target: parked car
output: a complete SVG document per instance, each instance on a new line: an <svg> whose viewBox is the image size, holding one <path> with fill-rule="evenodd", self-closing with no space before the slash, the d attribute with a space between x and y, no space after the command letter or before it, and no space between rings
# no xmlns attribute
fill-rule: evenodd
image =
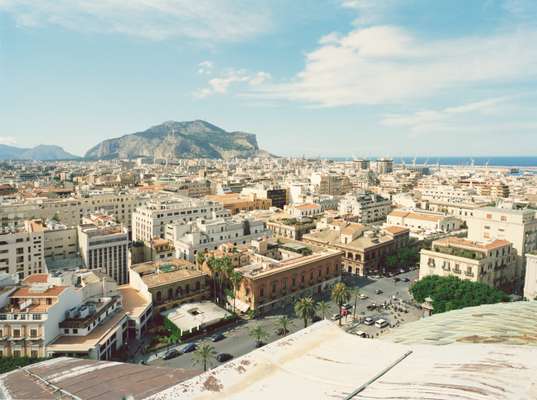
<svg viewBox="0 0 537 400"><path fill-rule="evenodd" d="M410 282L410 279L407 277L406 277L402 279L404 283L405 282Z"/></svg>
<svg viewBox="0 0 537 400"><path fill-rule="evenodd" d="M339 313L337 313L333 315L331 319L334 321L336 321L342 318L341 314Z"/></svg>
<svg viewBox="0 0 537 400"><path fill-rule="evenodd" d="M315 314L312 318L312 323L314 323L322 320L322 318L320 316L316 315Z"/></svg>
<svg viewBox="0 0 537 400"><path fill-rule="evenodd" d="M370 317L366 317L363 322L364 324L369 326L374 324L375 322L375 320L374 319Z"/></svg>
<svg viewBox="0 0 537 400"><path fill-rule="evenodd" d="M353 308L353 305L349 304L350 303L346 303L344 304L343 304L342 308L346 310L349 310Z"/></svg>
<svg viewBox="0 0 537 400"><path fill-rule="evenodd" d="M381 329L389 326L389 324L386 320L382 319L380 319L375 322L375 327L379 328Z"/></svg>
<svg viewBox="0 0 537 400"><path fill-rule="evenodd" d="M362 331L356 331L355 334L356 335L360 337L364 338L368 335L364 332Z"/></svg>
<svg viewBox="0 0 537 400"><path fill-rule="evenodd" d="M258 348L259 348L265 345L265 343L261 341L257 341L255 347Z"/></svg>
<svg viewBox="0 0 537 400"><path fill-rule="evenodd" d="M188 353L193 351L196 350L197 346L195 343L189 343L183 347L181 351L182 354Z"/></svg>
<svg viewBox="0 0 537 400"><path fill-rule="evenodd" d="M165 353L164 358L164 360L167 360L172 359L179 356L180 354L179 350L173 349Z"/></svg>
<svg viewBox="0 0 537 400"><path fill-rule="evenodd" d="M361 295L360 293L360 299L363 300L368 299L368 296L367 295L362 293Z"/></svg>
<svg viewBox="0 0 537 400"><path fill-rule="evenodd" d="M383 294L383 291L380 289L378 289L374 292L378 295Z"/></svg>
<svg viewBox="0 0 537 400"><path fill-rule="evenodd" d="M225 337L225 335L221 333L217 333L211 337L211 341L213 342L217 342L223 340Z"/></svg>
<svg viewBox="0 0 537 400"><path fill-rule="evenodd" d="M219 362L225 362L230 360L234 357L230 354L228 353L220 353L216 356L216 360Z"/></svg>

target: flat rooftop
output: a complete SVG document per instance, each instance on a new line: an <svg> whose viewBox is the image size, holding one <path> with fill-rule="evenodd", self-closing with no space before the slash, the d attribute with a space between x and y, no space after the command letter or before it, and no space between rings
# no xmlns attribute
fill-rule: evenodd
<svg viewBox="0 0 537 400"><path fill-rule="evenodd" d="M119 292L122 297L122 302L123 308L125 312L129 317L134 318L140 318L141 316L152 303L151 298L147 299L136 289L131 286L127 285L123 285L118 287Z"/></svg>
<svg viewBox="0 0 537 400"><path fill-rule="evenodd" d="M138 273L146 285L150 288L156 287L167 284L190 279L207 275L207 273L198 270L193 263L181 259L173 258L163 260L133 265L131 269Z"/></svg>
<svg viewBox="0 0 537 400"><path fill-rule="evenodd" d="M179 328L183 332L189 332L195 329L201 328L212 325L232 315L228 311L209 301L201 301L203 302L189 303L185 304L164 312L160 313L167 318Z"/></svg>

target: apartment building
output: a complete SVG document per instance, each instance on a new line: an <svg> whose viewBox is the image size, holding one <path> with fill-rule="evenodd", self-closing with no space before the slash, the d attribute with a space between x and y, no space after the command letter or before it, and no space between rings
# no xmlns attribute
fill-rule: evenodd
<svg viewBox="0 0 537 400"><path fill-rule="evenodd" d="M23 201L17 201L1 204L0 211L0 226L5 227L22 227L26 219L40 219L44 221L52 218L69 227L79 225L84 217L98 212L103 211L114 217L116 221L130 228L131 224L131 215L136 208L142 205L150 198L149 194L132 191L115 191L111 192L101 191L91 191L73 198L63 199L44 199L40 198Z"/></svg>
<svg viewBox="0 0 537 400"><path fill-rule="evenodd" d="M258 198L255 194L243 195L236 193L229 193L221 195L214 195L206 196L207 199L215 202L222 203L225 209L229 210L230 214L233 215L244 212L262 209L263 210L268 210L272 205L271 199Z"/></svg>
<svg viewBox="0 0 537 400"><path fill-rule="evenodd" d="M248 217L234 216L235 217L219 218L204 220L200 219L186 223L182 223L168 224L166 230L166 239L170 240L174 247L176 257L186 260L194 261L197 253L216 249L221 244L229 242L235 245L244 244L252 240L262 236L270 236L271 232L268 230L264 221Z"/></svg>
<svg viewBox="0 0 537 400"><path fill-rule="evenodd" d="M182 223L186 223L198 219L210 219L229 215L228 210L224 209L222 203L203 199L193 199L184 197L174 196L173 198L151 201L142 206L137 208L133 213L132 219L132 235L133 241L144 241L148 242L155 238L165 238L165 228L167 224Z"/></svg>
<svg viewBox="0 0 537 400"><path fill-rule="evenodd" d="M393 172L393 160L388 158L381 158L375 161L376 172L379 174L388 174Z"/></svg>
<svg viewBox="0 0 537 400"><path fill-rule="evenodd" d="M421 249L420 260L419 280L428 275L455 276L461 279L484 283L490 286L510 292L517 286L516 251L510 241L497 239L492 241L479 242L453 237L433 241L431 250Z"/></svg>
<svg viewBox="0 0 537 400"><path fill-rule="evenodd" d="M241 194L244 195L253 195L257 199L270 200L271 206L283 209L286 204L288 204L288 193L287 189L278 187L274 187L261 185L255 186L248 186L242 189Z"/></svg>
<svg viewBox="0 0 537 400"><path fill-rule="evenodd" d="M382 197L376 194L361 192L363 193L348 194L340 200L338 210L339 215L343 216L347 219L361 223L369 223L384 220L391 210L392 206L391 200Z"/></svg>
<svg viewBox="0 0 537 400"><path fill-rule="evenodd" d="M44 233L41 221L33 220L27 220L22 227L12 228L6 227L0 230L0 272L4 272L11 275L16 274L21 280L34 273L43 273L47 272L46 262L44 256Z"/></svg>
<svg viewBox="0 0 537 400"><path fill-rule="evenodd" d="M311 175L311 182L317 189L318 194L335 195L344 195L352 190L352 186L348 177L344 175L335 174L331 173L327 174L322 174L316 173Z"/></svg>
<svg viewBox="0 0 537 400"><path fill-rule="evenodd" d="M344 252L341 260L343 272L363 276L385 273L389 272L385 262L387 256L395 254L397 250L406 245L409 239L409 229L393 226L385 227L377 231L370 230L365 225L339 220L325 222L326 228L312 232L303 236L303 242Z"/></svg>
<svg viewBox="0 0 537 400"><path fill-rule="evenodd" d="M128 267L128 248L129 242L127 229L119 224L99 225L94 224L84 224L78 226L78 237L80 254L87 268L91 270L98 269L105 273L121 285L127 283L129 278Z"/></svg>
<svg viewBox="0 0 537 400"><path fill-rule="evenodd" d="M435 212L439 212L456 217L464 221L468 221L474 214L475 210L480 208L489 206L491 204L486 201L480 201L476 200L472 202L454 202L435 200L427 200L418 202L419 208Z"/></svg>
<svg viewBox="0 0 537 400"><path fill-rule="evenodd" d="M388 214L386 224L392 226L398 226L408 228L413 232L428 232L432 233L437 232L449 232L459 230L461 227L462 221L452 216L447 216L441 213L425 212L414 210L407 210L397 209Z"/></svg>
<svg viewBox="0 0 537 400"><path fill-rule="evenodd" d="M336 250L318 250L309 255L305 256L298 252L280 248L276 254L272 253L273 258L257 254L251 257L251 263L235 270L242 274L243 278L235 294L235 307L242 312L253 310L259 313L264 313L276 308L283 307L295 301L301 296L317 294L329 289L341 279L341 252Z"/></svg>
<svg viewBox="0 0 537 400"><path fill-rule="evenodd" d="M43 224L44 240L44 255L46 260L64 259L76 256L78 253L78 236L77 227L67 227L66 225L59 223L54 220L48 220Z"/></svg>
<svg viewBox="0 0 537 400"><path fill-rule="evenodd" d="M79 298L74 289L68 286L56 286L48 283L48 274L35 274L26 278L23 286L16 289L9 295L4 304L0 304L0 353L0 357L47 357L46 346L59 335L59 324L63 319L67 310L78 304Z"/></svg>
<svg viewBox="0 0 537 400"><path fill-rule="evenodd" d="M267 229L271 231L274 237L284 238L296 240L300 240L304 234L308 233L317 226L315 220L308 218L301 218L300 220L296 218L292 218L287 214L281 213L275 215L266 221Z"/></svg>
<svg viewBox="0 0 537 400"><path fill-rule="evenodd" d="M319 216L323 213L322 207L318 204L310 203L305 203L303 204L297 204L293 205L285 206L285 212L291 216L291 217L301 219L306 217L313 218Z"/></svg>
<svg viewBox="0 0 537 400"><path fill-rule="evenodd" d="M489 207L474 210L474 216L467 221L468 229L468 239L476 241L487 241L496 239L507 240L513 243L513 247L517 250L517 254L521 256L534 250L537 249L537 219L535 216L535 210L527 209L521 209L523 210Z"/></svg>

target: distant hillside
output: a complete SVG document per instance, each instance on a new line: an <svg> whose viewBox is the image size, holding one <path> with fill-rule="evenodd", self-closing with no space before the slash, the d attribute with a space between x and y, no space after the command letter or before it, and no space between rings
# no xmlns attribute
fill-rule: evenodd
<svg viewBox="0 0 537 400"><path fill-rule="evenodd" d="M33 148L21 148L13 146L5 145L0 144L0 160L30 160L43 161L66 160L78 159L79 157L64 151L61 147L53 145L39 145Z"/></svg>
<svg viewBox="0 0 537 400"><path fill-rule="evenodd" d="M228 132L205 121L198 120L184 122L169 121L140 132L130 134L117 138L105 140L89 150L84 157L91 159L134 158L140 156L154 157L162 159L179 158L200 158L227 159L235 157L243 158L257 155L264 152L259 150L255 134L240 132Z"/></svg>

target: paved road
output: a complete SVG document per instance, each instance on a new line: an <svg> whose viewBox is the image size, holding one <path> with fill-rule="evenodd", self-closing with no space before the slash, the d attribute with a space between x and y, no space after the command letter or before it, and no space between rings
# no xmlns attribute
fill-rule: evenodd
<svg viewBox="0 0 537 400"><path fill-rule="evenodd" d="M255 341L249 334L250 330L257 325L261 325L270 336L264 342L269 343L280 338L276 333L278 326L277 319L283 314L287 315L291 321L289 328L290 332L295 332L303 328L303 321L295 317L291 305L285 310L279 310L277 315L270 315L257 320L245 321L233 326L219 330L227 337L221 341L214 343L210 342L218 353L228 353L236 357L246 354L255 349ZM395 296L399 299L410 300L408 289L410 282L396 282L391 278L381 278L376 280L365 278L353 278L348 284L359 288L361 292L367 295L368 299L358 301L356 315L362 317L369 316L386 319L393 325L396 321L394 315L390 310L374 311L367 311L366 306L372 303L380 304L387 302ZM170 360L163 360L162 357L167 350L162 350L158 354L143 357L149 364L180 368L193 368L192 353L184 354ZM343 319L343 324L346 330L351 331L361 330L373 337L380 333L379 329L374 327L368 327L362 324L356 326L352 319L352 309L351 316ZM409 314L400 314L401 323L418 319L419 315L417 310L409 308ZM329 311L327 317L337 313L338 309L337 305L330 301L328 293L322 299L329 302ZM412 281L417 278L417 271L412 271L407 273L398 275L401 279L407 277ZM384 292L378 295L374 292L379 289ZM181 350L185 343L175 347ZM197 339L194 343L200 343L204 340ZM212 366L220 364L215 361Z"/></svg>

